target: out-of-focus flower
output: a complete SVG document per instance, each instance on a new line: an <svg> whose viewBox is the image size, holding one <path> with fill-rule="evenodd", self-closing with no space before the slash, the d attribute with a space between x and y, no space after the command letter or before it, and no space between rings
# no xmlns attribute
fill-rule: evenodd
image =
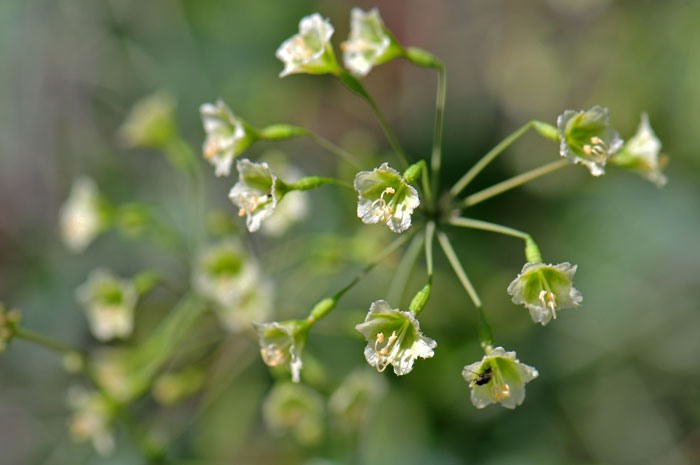
<svg viewBox="0 0 700 465"><path fill-rule="evenodd" d="M263 417L267 426L273 433L280 434L291 433L300 444L307 446L317 445L323 437L324 429L324 404L323 399L319 393L304 385L289 383L276 384L263 402Z"/></svg>
<svg viewBox="0 0 700 465"><path fill-rule="evenodd" d="M198 391L203 386L205 379L204 373L200 367L192 366L181 371L175 372L169 372L159 376L154 385L152 392L156 401L162 405L173 405L185 399Z"/></svg>
<svg viewBox="0 0 700 465"><path fill-rule="evenodd" d="M497 347L484 356L482 360L471 364L464 367L462 374L471 387L471 401L476 408L483 408L493 403L499 403L505 408L513 409L524 401L525 395L525 384L534 379L538 376L538 371L533 367L520 363L513 351L507 352L501 347Z"/></svg>
<svg viewBox="0 0 700 465"><path fill-rule="evenodd" d="M120 403L128 403L141 393L143 386L143 380L140 375L139 367L134 363L134 352L123 349L106 349L98 352L94 358L91 368L96 382L103 391L111 396L111 398Z"/></svg>
<svg viewBox="0 0 700 465"><path fill-rule="evenodd" d="M172 95L162 90L152 95L144 98L135 104L132 108L119 131L120 138L130 147L136 147L154 149L163 149L177 134L177 126L175 120L176 101Z"/></svg>
<svg viewBox="0 0 700 465"><path fill-rule="evenodd" d="M296 441L305 446L312 446L318 444L323 439L324 423L324 417L323 398L320 394L309 387L300 384L282 383L274 386L263 403L263 417L267 426L273 433L280 434L291 433Z"/></svg>
<svg viewBox="0 0 700 465"><path fill-rule="evenodd" d="M377 403L387 390L386 381L382 378L365 369L357 369L347 376L329 399L329 410L333 417L333 421L337 429L347 432L360 428L367 422Z"/></svg>
<svg viewBox="0 0 700 465"><path fill-rule="evenodd" d="M86 249L100 233L103 225L98 188L94 181L86 177L81 177L74 181L69 197L60 209L59 227L62 239L67 248L73 252L78 253Z"/></svg>
<svg viewBox="0 0 700 465"><path fill-rule="evenodd" d="M14 336L21 317L19 311L15 310L7 311L3 304L0 301L0 353L4 351Z"/></svg>
<svg viewBox="0 0 700 465"><path fill-rule="evenodd" d="M202 149L204 156L215 168L215 176L222 176L229 175L232 163L235 157L247 149L257 138L253 130L246 125L244 121L236 117L225 103L221 100L217 100L216 104L206 103L200 106L200 112L204 129L206 134Z"/></svg>
<svg viewBox="0 0 700 465"><path fill-rule="evenodd" d="M524 265L520 274L508 286L507 291L512 297L512 301L516 304L523 304L529 311L533 321L545 325L553 318L556 319L556 312L562 309L578 307L582 301L582 294L574 288L572 282L577 266L566 262L557 265L529 262Z"/></svg>
<svg viewBox="0 0 700 465"><path fill-rule="evenodd" d="M590 110L584 111L567 110L557 118L560 141L560 155L566 158L571 162L585 165L593 176L599 176L605 173L604 169L607 159L623 147L623 142L618 133L609 125L609 109L594 105Z"/></svg>
<svg viewBox="0 0 700 465"><path fill-rule="evenodd" d="M281 44L276 53L276 57L282 61L285 66L284 70L280 73L280 77L284 77L290 74L299 73L317 74L334 73L340 72L333 50L330 39L334 32L334 28L328 20L324 20L320 14L315 13L301 19L299 26L299 32Z"/></svg>
<svg viewBox="0 0 700 465"><path fill-rule="evenodd" d="M69 404L74 412L69 421L69 427L72 437L79 442L90 440L98 454L105 456L109 455L114 451L115 443L110 426L115 413L115 407L105 395L97 391L88 391L77 387L69 390Z"/></svg>
<svg viewBox="0 0 700 465"><path fill-rule="evenodd" d="M223 326L229 331L234 333L250 329L253 322L268 320L272 314L274 299L274 287L270 281L261 279L257 282L241 290L233 305L220 305L215 308L216 313Z"/></svg>
<svg viewBox="0 0 700 465"><path fill-rule="evenodd" d="M285 194L283 202L279 202L273 215L266 219L263 223L260 231L267 236L272 237L279 237L287 231L291 226L307 217L309 212L309 200L308 193L301 191L291 191ZM267 152L262 158L279 177L287 183L294 183L303 177L303 174L296 168L286 161L284 154L277 152Z"/></svg>
<svg viewBox="0 0 700 465"><path fill-rule="evenodd" d="M367 75L372 68L400 56L403 52L402 48L390 32L385 27L377 7L367 12L356 7L351 10L351 30L348 40L341 45L345 66L355 75L361 77Z"/></svg>
<svg viewBox="0 0 700 465"><path fill-rule="evenodd" d="M297 384L300 380L300 373L303 366L302 359L302 354L308 335L308 325L307 321L292 320L283 322L252 323L258 335L262 359L268 366L273 367L288 365L292 376L292 380Z"/></svg>
<svg viewBox="0 0 700 465"><path fill-rule="evenodd" d="M134 312L137 300L137 292L131 280L122 280L106 269L97 269L90 273L86 282L79 287L76 292L77 298L84 308L93 335L100 341L107 341L117 338L125 338L130 336L133 330Z"/></svg>
<svg viewBox="0 0 700 465"><path fill-rule="evenodd" d="M385 162L379 167L371 171L362 171L357 173L354 182L354 187L358 194L357 216L366 224L385 223L394 233L400 233L408 229L411 224L411 216L414 210L420 203L418 193L415 188L408 184L402 176Z"/></svg>
<svg viewBox="0 0 700 465"><path fill-rule="evenodd" d="M667 180L661 171L667 162L667 157L659 155L662 144L656 136L649 123L649 119L647 114L643 113L641 117L641 122L635 135L630 139L626 143L620 151L610 158L609 162L635 172L660 187L662 187L666 184Z"/></svg>
<svg viewBox="0 0 700 465"><path fill-rule="evenodd" d="M372 303L364 322L356 325L355 329L363 335L367 341L364 354L368 363L380 372L384 371L388 365L392 364L396 375L403 375L411 372L416 357L431 358L434 354L433 350L437 344L434 340L423 335L420 329L419 323L413 313L394 309L384 300L379 300Z"/></svg>
<svg viewBox="0 0 700 465"><path fill-rule="evenodd" d="M192 278L193 288L199 293L212 300L218 305L224 307L235 307L241 300L247 290L256 285L259 280L259 267L253 258L247 254L240 243L234 239L227 239L201 250L197 258Z"/></svg>
<svg viewBox="0 0 700 465"><path fill-rule="evenodd" d="M234 204L239 207L239 216L246 215L246 224L249 231L254 232L260 229L263 221L273 213L282 195L277 175L270 169L267 163L254 163L246 159L237 161L237 168L239 175L239 179L229 193L229 197Z"/></svg>

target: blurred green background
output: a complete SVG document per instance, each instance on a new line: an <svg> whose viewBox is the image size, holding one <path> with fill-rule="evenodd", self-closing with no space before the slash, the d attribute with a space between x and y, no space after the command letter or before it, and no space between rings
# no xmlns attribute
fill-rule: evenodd
<svg viewBox="0 0 700 465"><path fill-rule="evenodd" d="M403 44L426 48L447 63L448 79L443 180L447 187L508 133L534 117L552 123L563 110L608 106L613 124L625 139L633 134L644 110L670 158L667 186L660 190L637 176L613 168L596 180L581 167L571 167L471 209L467 215L526 230L536 238L547 261L579 264L575 285L584 294L584 305L544 328L533 324L524 308L511 304L505 289L523 264L521 241L477 231L450 231L450 236L483 301L500 345L517 352L521 361L537 367L541 376L528 385L526 402L513 412L497 406L475 410L460 369L481 357L475 331L476 311L440 255L432 298L421 318L422 329L439 343L434 359L418 361L412 374L399 378L384 372L388 390L359 430L343 434L329 422L324 441L310 447L297 444L293 435L276 435L264 425L261 404L274 382L249 336L226 337L215 353L206 355L208 375L203 392L179 406L165 410L142 398L133 409L150 442L166 443L164 463L215 464L457 464L688 465L700 463L700 155L700 2L687 0L390 1L349 3L345 1L137 0L3 0L0 11L0 300L24 312L24 325L92 351L97 350L73 293L91 269L105 265L128 277L145 267L165 270L175 287L186 289L189 273L168 251L109 233L82 255L71 255L58 240L57 213L75 177L87 174L116 202L139 200L157 204L178 227L187 228L181 179L157 153L122 149L115 134L133 102L161 88L176 96L182 132L198 151L203 137L197 106L220 97L254 126L284 121L308 127L364 157L380 160L389 148L367 107L329 76L277 77L283 66L273 55L278 45L296 31L300 17L318 11L336 26L335 45L347 37L350 7L379 7L386 24ZM87 444L74 444L68 434L66 392L79 378L66 373L55 355L17 340L0 359L0 464L148 464L134 435L118 426L116 455L102 458ZM311 193L311 218L281 239L246 238L277 285L276 310L278 318L302 317L313 302L341 287L392 234L379 227L358 227L352 195L325 188ZM313 330L305 356L307 382L326 399L348 373L364 364L362 340L352 331L372 301L384 297L398 260L380 266ZM376 69L363 81L384 110L412 160L427 158L430 152L436 81L434 73L397 60ZM556 146L530 133L517 143L470 186L473 191L558 157ZM334 174L332 158L305 140L274 145L257 144L246 154L253 157L271 148L282 149L306 174ZM174 296L160 289L138 306L136 339L144 336L174 303ZM235 214L226 196L235 178L216 178L206 165L207 205ZM418 266L410 281L409 294L423 285L424 273ZM351 246L339 246L356 234L365 234ZM199 400L212 399L205 410Z"/></svg>

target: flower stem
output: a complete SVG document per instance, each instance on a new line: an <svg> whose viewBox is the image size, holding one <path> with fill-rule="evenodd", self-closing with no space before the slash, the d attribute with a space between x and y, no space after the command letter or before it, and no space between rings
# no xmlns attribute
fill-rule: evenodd
<svg viewBox="0 0 700 465"><path fill-rule="evenodd" d="M22 328L15 328L14 337L30 342L50 350L61 354L62 355L78 355L83 360L84 356L81 351L62 342L36 332Z"/></svg>
<svg viewBox="0 0 700 465"><path fill-rule="evenodd" d="M444 111L446 100L446 71L444 66L441 62L438 69L438 84L436 102L436 110L434 128L433 145L431 157L431 173L433 177L432 182L433 182L432 189L436 196L438 195L439 181L439 175L441 164L442 143L444 119Z"/></svg>
<svg viewBox="0 0 700 465"><path fill-rule="evenodd" d="M351 190L354 190L353 186L346 182L333 178L328 177L308 176L310 177L305 177L292 184L286 185L286 188L290 190L301 190L299 191L311 190L327 184L333 184L347 188Z"/></svg>
<svg viewBox="0 0 700 465"><path fill-rule="evenodd" d="M411 242L403 256L390 285L387 295L387 301L392 302L401 301L409 278L421 251L424 239L423 233L418 233Z"/></svg>
<svg viewBox="0 0 700 465"><path fill-rule="evenodd" d="M362 84L353 76L347 73L343 72L337 76L349 90L363 98L371 107L375 115L387 138L402 164L404 169L408 167L409 165L407 158L397 139L377 105L373 98L369 95Z"/></svg>
<svg viewBox="0 0 700 465"><path fill-rule="evenodd" d="M569 161L562 159L547 164L540 167L524 173L492 186L469 196L459 203L459 207L470 207L488 199L526 183L537 178L555 171L567 165Z"/></svg>
<svg viewBox="0 0 700 465"><path fill-rule="evenodd" d="M319 135L309 130L305 129L305 133L309 138L330 153L338 157L358 170L363 170L361 163L351 154L345 150Z"/></svg>
<svg viewBox="0 0 700 465"><path fill-rule="evenodd" d="M481 307L482 303L479 297L464 270L448 238L443 231L439 231L437 235L440 244L455 273L477 308Z"/></svg>
<svg viewBox="0 0 700 465"><path fill-rule="evenodd" d="M449 224L456 226L493 232L507 235L525 240L529 239L530 235L522 231L489 222L467 218L459 217L451 218L450 217Z"/></svg>
<svg viewBox="0 0 700 465"><path fill-rule="evenodd" d="M435 229L436 226L434 221L429 221L426 227L425 254L426 258L426 263L428 278L430 280L432 280L433 272L433 245Z"/></svg>

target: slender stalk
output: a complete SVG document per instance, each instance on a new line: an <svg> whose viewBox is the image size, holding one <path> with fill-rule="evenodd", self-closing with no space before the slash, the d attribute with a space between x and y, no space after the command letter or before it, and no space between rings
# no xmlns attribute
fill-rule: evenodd
<svg viewBox="0 0 700 465"><path fill-rule="evenodd" d="M318 135L311 131L305 130L308 137L320 146L330 153L338 157L358 170L363 170L361 163L351 154L345 150L319 135Z"/></svg>
<svg viewBox="0 0 700 465"><path fill-rule="evenodd" d="M493 148L478 161L450 190L450 194L453 198L458 195L481 171L514 142L530 129L534 125L535 121L534 120L527 123L512 133Z"/></svg>
<svg viewBox="0 0 700 465"><path fill-rule="evenodd" d="M436 196L438 195L439 181L439 174L441 166L442 141L443 135L444 111L446 100L446 71L444 65L440 64L438 68L438 87L436 101L436 110L434 128L433 145L431 157L431 161L432 189Z"/></svg>
<svg viewBox="0 0 700 465"><path fill-rule="evenodd" d="M354 191L354 187L349 183L334 178L326 177L310 176L301 179L295 183L286 185L286 189L293 190L300 190L302 191L315 189L328 184L334 184Z"/></svg>
<svg viewBox="0 0 700 465"><path fill-rule="evenodd" d="M440 244L446 256L458 278L477 308L481 307L482 303L479 297L464 270L448 238L443 231L439 231L437 235Z"/></svg>
<svg viewBox="0 0 700 465"><path fill-rule="evenodd" d="M36 332L22 328L15 328L14 337L30 342L43 347L47 349L64 355L71 354L77 355L82 358L84 357L81 351L62 342Z"/></svg>
<svg viewBox="0 0 700 465"><path fill-rule="evenodd" d="M359 80L350 74L342 72L337 76L345 86L352 92L360 96L369 104L393 149L396 153L405 170L409 165L407 158L397 139L377 105L373 98L369 94Z"/></svg>
<svg viewBox="0 0 700 465"><path fill-rule="evenodd" d="M530 235L522 231L496 224L479 220L460 217L456 217L451 219L450 217L449 224L456 226L482 230L503 234L526 240L531 237Z"/></svg>
<svg viewBox="0 0 700 465"><path fill-rule="evenodd" d="M413 233L403 234L389 245L384 250L374 261L365 266L357 276L347 285L339 291L332 298L337 301L348 291L355 285L379 263L389 256L406 242L410 238L416 233L412 232Z"/></svg>
<svg viewBox="0 0 700 465"><path fill-rule="evenodd" d="M425 162L421 160L422 165L421 180L422 189L424 193L425 198L428 205L429 209L432 209L433 205L433 198L431 186L428 171ZM434 174L437 175L437 171L433 171Z"/></svg>
<svg viewBox="0 0 700 465"><path fill-rule="evenodd" d="M469 196L459 203L459 207L470 207L488 199L540 177L562 168L568 164L567 159L561 159L547 164L540 167L524 173L492 186Z"/></svg>
<svg viewBox="0 0 700 465"><path fill-rule="evenodd" d="M426 227L425 251L427 272L429 280L432 280L433 272L433 244L435 229L436 226L434 221L429 221Z"/></svg>
<svg viewBox="0 0 700 465"><path fill-rule="evenodd" d="M397 269L388 291L386 299L390 302L401 302L407 282L418 258L420 254L424 239L423 233L418 233L410 243Z"/></svg>

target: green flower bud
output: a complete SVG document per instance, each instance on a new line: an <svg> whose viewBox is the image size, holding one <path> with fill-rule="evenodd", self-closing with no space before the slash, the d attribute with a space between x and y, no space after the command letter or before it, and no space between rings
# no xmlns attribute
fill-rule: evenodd
<svg viewBox="0 0 700 465"><path fill-rule="evenodd" d="M666 184L667 180L661 171L668 161L667 157L659 154L661 147L661 142L656 136L649 123L648 115L645 113L642 115L640 124L636 133L632 138L628 140L623 149L610 158L611 163L637 173L646 179L657 185L657 187L662 187Z"/></svg>
<svg viewBox="0 0 700 465"><path fill-rule="evenodd" d="M411 47L405 50L405 54L406 58L414 64L418 66L433 68L441 68L442 65L438 59L428 52L419 48L415 47Z"/></svg>
<svg viewBox="0 0 700 465"><path fill-rule="evenodd" d="M524 265L520 274L508 286L507 291L512 297L512 301L516 304L523 304L529 311L533 321L545 325L553 318L556 319L556 312L562 309L578 307L583 299L581 293L573 287L572 282L577 266L566 262L556 265L529 262Z"/></svg>
<svg viewBox="0 0 700 465"><path fill-rule="evenodd" d="M152 95L142 99L133 106L119 131L120 138L131 148L164 149L168 144L178 133L175 114L176 102L172 95L162 90Z"/></svg>
<svg viewBox="0 0 700 465"><path fill-rule="evenodd" d="M284 70L280 73L280 77L284 77L290 74L298 73L319 74L332 73L336 74L340 72L330 40L335 30L328 20L324 20L318 12L300 19L299 28L299 33L293 36L281 44L276 53L276 57L285 64Z"/></svg>
<svg viewBox="0 0 700 465"><path fill-rule="evenodd" d="M423 335L418 321L413 313L393 309L384 299L372 303L364 322L356 325L355 329L363 335L367 341L364 353L367 362L380 372L384 371L389 364L393 365L395 375L404 375L411 371L416 358L431 358L434 354L433 350L437 344L434 340Z"/></svg>
<svg viewBox="0 0 700 465"><path fill-rule="evenodd" d="M567 158L571 163L584 164L593 176L599 176L605 173L604 168L608 158L622 148L623 141L609 123L609 109L595 106L589 110L583 111L566 110L557 120L560 143L560 156Z"/></svg>
<svg viewBox="0 0 700 465"><path fill-rule="evenodd" d="M373 67L382 64L402 55L404 50L385 26L376 7L366 13L359 8L353 8L351 12L351 30L348 40L341 45L345 65L350 72L359 77L366 76Z"/></svg>
<svg viewBox="0 0 700 465"><path fill-rule="evenodd" d="M354 187L358 194L357 216L366 224L385 223L394 233L400 233L408 229L411 224L411 216L414 210L420 203L418 193L415 188L408 184L402 176L385 162L379 167L371 171L362 171L357 173L354 182Z"/></svg>
<svg viewBox="0 0 700 465"><path fill-rule="evenodd" d="M312 446L317 444L322 440L324 432L324 401L320 394L307 386L289 383L275 385L263 403L263 417L267 426L275 434L292 434L295 440L306 446Z"/></svg>
<svg viewBox="0 0 700 465"><path fill-rule="evenodd" d="M471 401L475 407L481 409L493 403L499 403L505 408L513 409L524 401L525 395L525 384L538 377L538 372L535 368L519 362L515 352L507 352L501 347L497 347L484 356L482 360L464 367L462 375L469 384L471 389Z"/></svg>

